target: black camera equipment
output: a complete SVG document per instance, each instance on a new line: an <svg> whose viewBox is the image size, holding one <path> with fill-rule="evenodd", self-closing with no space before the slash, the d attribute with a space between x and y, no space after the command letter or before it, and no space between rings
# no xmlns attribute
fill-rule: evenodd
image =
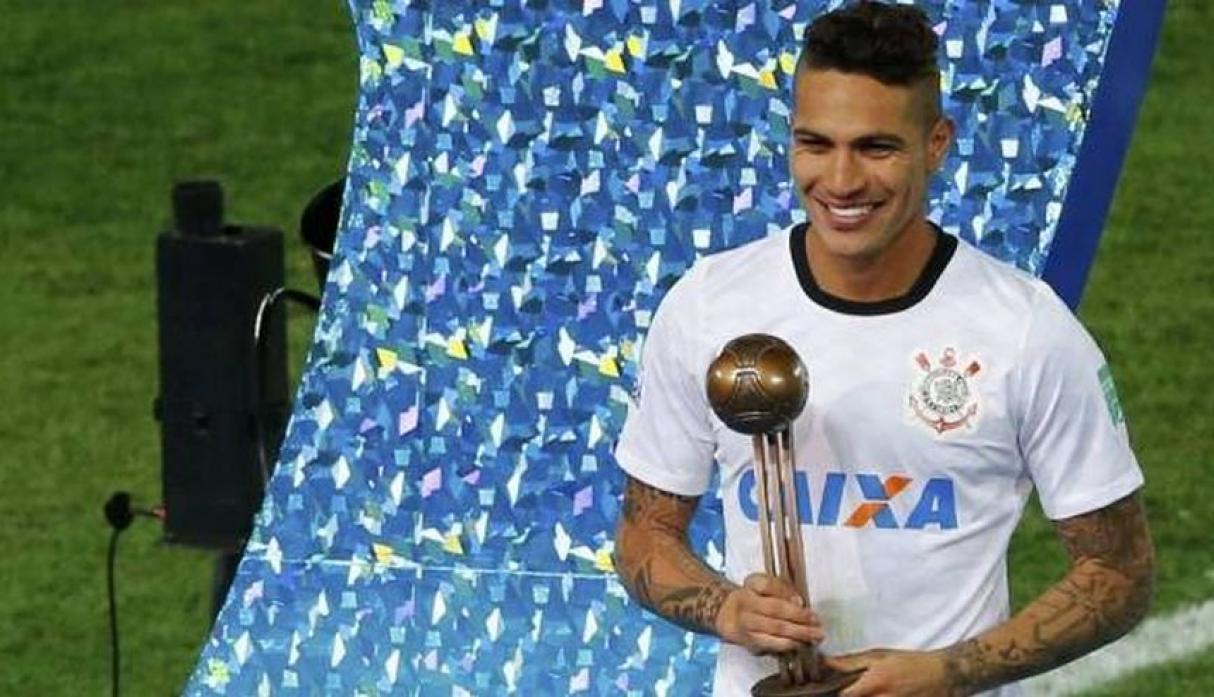
<svg viewBox="0 0 1214 697"><path fill-rule="evenodd" d="M280 308L257 317L265 298L284 286L283 232L272 228L223 223L223 191L217 182L181 182L173 188L174 226L157 238L160 391L154 407L161 429L164 530L168 542L238 553L249 535L269 477L267 449L276 450L287 418L286 315Z"/></svg>

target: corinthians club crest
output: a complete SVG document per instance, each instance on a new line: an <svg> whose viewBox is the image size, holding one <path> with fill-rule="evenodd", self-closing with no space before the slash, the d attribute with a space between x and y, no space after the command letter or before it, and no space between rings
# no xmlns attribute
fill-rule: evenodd
<svg viewBox="0 0 1214 697"><path fill-rule="evenodd" d="M977 360L971 360L963 366L957 357L955 349L948 346L941 355L937 365L933 365L926 352L919 352L915 357L915 363L920 371L913 382L909 396L909 407L915 418L932 429L938 434L944 434L963 427L971 428L977 423L979 407L977 392L971 386L981 367Z"/></svg>

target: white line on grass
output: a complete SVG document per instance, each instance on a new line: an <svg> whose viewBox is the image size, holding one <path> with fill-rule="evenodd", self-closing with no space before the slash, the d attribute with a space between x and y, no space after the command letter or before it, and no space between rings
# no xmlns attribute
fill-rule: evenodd
<svg viewBox="0 0 1214 697"><path fill-rule="evenodd" d="M1125 676L1146 667L1182 658L1214 644L1214 601L1208 601L1203 604L1182 610L1169 616L1151 618L1124 638L1053 672L1026 681L1027 692L1034 697L1060 697L1077 694Z"/></svg>

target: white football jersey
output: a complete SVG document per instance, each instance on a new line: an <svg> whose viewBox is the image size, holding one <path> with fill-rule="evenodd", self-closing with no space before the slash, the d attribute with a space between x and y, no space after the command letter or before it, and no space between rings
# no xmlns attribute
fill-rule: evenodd
<svg viewBox="0 0 1214 697"><path fill-rule="evenodd" d="M1070 311L1046 284L941 232L932 258L910 293L881 303L854 303L827 295L815 285L805 259L804 223L782 233L700 260L671 288L657 312L643 347L639 397L631 408L616 449L619 465L630 475L654 487L688 496L704 495L717 466L724 508L726 577L737 583L762 568L751 438L731 431L713 414L704 391L707 368L723 346L736 336L757 332L779 336L796 350L808 369L810 388L806 408L793 425L797 487L811 601L826 628L825 654L842 654L880 647L927 650L946 647L1004 621L1010 615L1005 550L1033 486L1047 515L1057 520L1095 510L1135 491L1143 483L1103 355ZM775 661L722 642L714 684L716 696L749 695L752 684L778 669ZM1013 685L990 694L1019 695Z"/></svg>

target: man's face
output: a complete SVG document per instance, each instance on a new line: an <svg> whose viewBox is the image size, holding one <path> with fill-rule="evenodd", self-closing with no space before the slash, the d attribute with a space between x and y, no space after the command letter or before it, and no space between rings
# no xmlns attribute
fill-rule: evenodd
<svg viewBox="0 0 1214 697"><path fill-rule="evenodd" d="M791 144L789 152L790 172L817 237L829 255L871 262L881 258L911 225L923 219L923 205L928 179L941 162L952 138L951 122L931 115L927 100L912 87L887 86L868 76L802 68L796 78Z"/></svg>

